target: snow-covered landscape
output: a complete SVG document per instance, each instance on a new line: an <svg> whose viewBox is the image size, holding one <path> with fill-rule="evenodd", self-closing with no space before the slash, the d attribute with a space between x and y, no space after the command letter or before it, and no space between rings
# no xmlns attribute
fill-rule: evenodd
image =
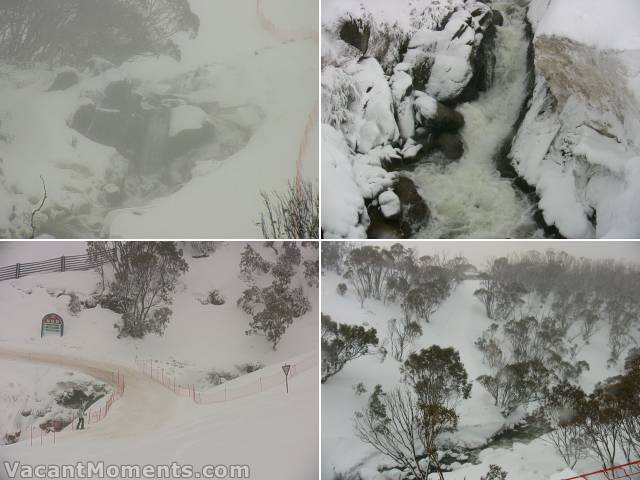
<svg viewBox="0 0 640 480"><path fill-rule="evenodd" d="M322 242L322 390L322 480L402 480L406 479L489 480L558 480L638 460L638 390L640 246L633 242L437 242L382 242L356 243ZM585 479L636 478L640 471L631 469ZM631 410L616 401L630 399ZM622 385L634 385L630 390L618 389Z"/></svg>
<svg viewBox="0 0 640 480"><path fill-rule="evenodd" d="M637 140L640 129L640 4L634 0L401 0L391 3L378 0L327 0L322 3L321 93L322 97L322 233L325 238L631 238L640 237L640 145Z"/></svg>
<svg viewBox="0 0 640 480"><path fill-rule="evenodd" d="M307 185L314 197L318 195L317 87L318 81L317 1L271 0L141 0L51 0L44 9L38 2L2 2L0 11L0 238L263 238L260 225L264 195L284 194L293 182Z"/></svg>
<svg viewBox="0 0 640 480"><path fill-rule="evenodd" d="M284 478L294 480L317 477L319 422L318 350L318 244L289 242L204 242L164 243L6 242L0 243L0 265L26 264L64 257L69 268L76 256L89 254L89 258L100 258L102 247L111 260L87 271L53 271L0 281L0 413L0 460L28 465L60 465L92 460L111 465L191 465L196 472L205 465L249 465L251 479ZM55 332L41 334L41 319L52 312L64 318L63 336ZM86 430L74 429L81 404L87 408ZM144 297L158 285L163 285L151 301L130 299ZM283 365L290 365L287 394ZM149 274L157 268L164 268L162 275ZM137 314L150 306L146 318ZM9 478L3 465L0 478ZM142 272L148 261L153 268Z"/></svg>

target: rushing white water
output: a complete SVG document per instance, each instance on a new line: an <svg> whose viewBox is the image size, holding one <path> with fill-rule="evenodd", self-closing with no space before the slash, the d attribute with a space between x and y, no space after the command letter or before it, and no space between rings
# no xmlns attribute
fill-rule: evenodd
<svg viewBox="0 0 640 480"><path fill-rule="evenodd" d="M527 63L528 41L525 30L526 6L515 0L495 0L492 6L502 12L505 18L504 26L498 28L496 43L497 61L493 86L477 100L462 105L457 109L464 115L466 123L461 133L466 152L460 160L446 165L436 162L423 163L413 172L412 178L432 212L432 221L416 236L424 238L505 238L533 236L537 230L531 215L532 207L525 197L515 190L509 180L501 178L494 165L494 156L510 133L518 117L521 106L526 97Z"/></svg>

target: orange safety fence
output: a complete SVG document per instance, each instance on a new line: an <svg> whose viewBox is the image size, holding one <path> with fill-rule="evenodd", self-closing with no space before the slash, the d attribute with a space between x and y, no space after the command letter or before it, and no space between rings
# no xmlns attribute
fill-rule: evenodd
<svg viewBox="0 0 640 480"><path fill-rule="evenodd" d="M587 480L616 480L627 479L640 480L640 460L621 465L612 467L564 479L562 480L580 480L578 479Z"/></svg>
<svg viewBox="0 0 640 480"><path fill-rule="evenodd" d="M99 399L97 403L88 409L85 413L86 424L94 424L99 422L108 416L115 402L123 396L125 389L125 383L124 376L118 371L106 374L103 370L88 368L87 373L94 377L112 384L116 387L108 397ZM21 441L29 441L30 446L34 446L34 439L36 446L42 446L56 443L56 432L66 427L62 421L55 421L50 425L54 428L40 429L40 433L36 432L34 437L34 425L30 427L28 438L21 438ZM78 416L76 413L68 425L75 430Z"/></svg>
<svg viewBox="0 0 640 480"><path fill-rule="evenodd" d="M205 404L218 403L235 400L257 394L277 386L283 385L287 382L283 371L257 376L253 375L251 380L239 385L220 385L208 391L198 391L193 383L185 385L177 381L175 376L168 372L163 367L157 366L158 362L153 360L142 360L136 359L136 365L143 374L156 381L177 395L191 398L195 404ZM293 379L302 372L318 365L318 353L307 356L292 364L289 374L289 380Z"/></svg>

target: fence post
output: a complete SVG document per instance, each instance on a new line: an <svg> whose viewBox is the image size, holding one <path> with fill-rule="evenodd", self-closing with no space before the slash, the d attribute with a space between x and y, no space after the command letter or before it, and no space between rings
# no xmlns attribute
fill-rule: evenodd
<svg viewBox="0 0 640 480"><path fill-rule="evenodd" d="M18 279L20 278L20 263L16 263L15 278Z"/></svg>
<svg viewBox="0 0 640 480"><path fill-rule="evenodd" d="M31 426L30 439L30 445L32 448L33 442L33 426Z"/></svg>
<svg viewBox="0 0 640 480"><path fill-rule="evenodd" d="M65 257L63 256L62 255L60 260L61 262L61 272L65 272Z"/></svg>
<svg viewBox="0 0 640 480"><path fill-rule="evenodd" d="M262 392L262 379L263 378L259 377L259 390L257 391Z"/></svg>
<svg viewBox="0 0 640 480"><path fill-rule="evenodd" d="M56 435L55 437L56 432L54 427L53 434L53 442L55 446L56 440Z"/></svg>
<svg viewBox="0 0 640 480"><path fill-rule="evenodd" d="M41 447L43 444L43 435L42 431L43 433L42 429L40 429L41 437Z"/></svg>

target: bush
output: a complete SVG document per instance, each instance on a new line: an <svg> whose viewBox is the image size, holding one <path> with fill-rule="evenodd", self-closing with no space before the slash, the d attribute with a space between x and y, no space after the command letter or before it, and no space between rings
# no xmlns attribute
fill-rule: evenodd
<svg viewBox="0 0 640 480"><path fill-rule="evenodd" d="M78 296L74 293L73 292L69 294L70 297L68 305L68 309L71 314L71 315L76 316L82 311L83 307L82 303Z"/></svg>
<svg viewBox="0 0 640 480"><path fill-rule="evenodd" d="M305 181L300 185L295 182L289 182L285 193L274 192L270 195L261 191L264 207L260 223L264 238L319 239L319 197L315 187L311 182Z"/></svg>
<svg viewBox="0 0 640 480"><path fill-rule="evenodd" d="M346 293L348 289L347 285L344 283L339 283L337 286L337 293L342 296L344 296Z"/></svg>
<svg viewBox="0 0 640 480"><path fill-rule="evenodd" d="M252 363L250 362L238 365L236 367L241 373L246 374L251 373L257 371L261 369L265 366L262 362L257 361Z"/></svg>
<svg viewBox="0 0 640 480"><path fill-rule="evenodd" d="M217 305L216 306L225 304L225 297L216 289L214 289L208 294L206 303L213 305Z"/></svg>
<svg viewBox="0 0 640 480"><path fill-rule="evenodd" d="M359 383L353 386L354 391L357 396L359 396L367 392L367 390L363 382L359 382Z"/></svg>
<svg viewBox="0 0 640 480"><path fill-rule="evenodd" d="M231 373L226 371L221 371L213 370L208 373L206 377L207 381L213 385L219 385L225 383L238 377L239 375Z"/></svg>
<svg viewBox="0 0 640 480"><path fill-rule="evenodd" d="M493 464L489 466L489 471L486 476L482 477L482 480L507 480L507 473L499 466Z"/></svg>

